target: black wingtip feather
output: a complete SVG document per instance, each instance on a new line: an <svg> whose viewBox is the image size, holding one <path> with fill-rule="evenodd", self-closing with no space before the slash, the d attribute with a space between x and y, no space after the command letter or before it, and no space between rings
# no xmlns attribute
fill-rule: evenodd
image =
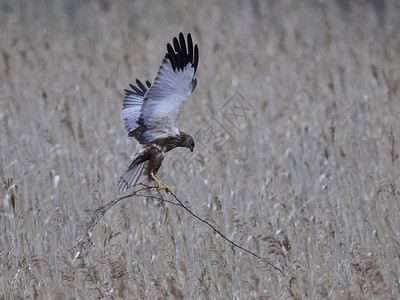
<svg viewBox="0 0 400 300"><path fill-rule="evenodd" d="M194 48L194 57L192 65L194 67L195 71L196 72L199 60L199 53L197 43Z"/></svg>
<svg viewBox="0 0 400 300"><path fill-rule="evenodd" d="M177 38L175 36L173 39L173 42L175 50L176 53L180 53L181 51L179 43Z"/></svg>
<svg viewBox="0 0 400 300"><path fill-rule="evenodd" d="M188 42L188 48L189 46L188 51L189 49L188 56L188 62L192 62L193 60L193 47L191 43L190 42L190 46Z"/></svg>
<svg viewBox="0 0 400 300"><path fill-rule="evenodd" d="M147 89L142 83L140 80L136 79L136 82L139 88L144 92L148 91L147 90Z"/></svg>
<svg viewBox="0 0 400 300"><path fill-rule="evenodd" d="M132 84L129 84L129 85L133 91L134 91L139 94L143 93L142 92L142 91Z"/></svg>
<svg viewBox="0 0 400 300"><path fill-rule="evenodd" d="M183 33L181 32L179 35L179 40L181 48L182 53L186 56L187 56L186 42L185 41Z"/></svg>
<svg viewBox="0 0 400 300"><path fill-rule="evenodd" d="M169 59L172 67L174 71L179 70L183 70L190 62L194 69L194 72L196 72L199 60L199 53L197 44L193 47L192 37L190 33L187 34L187 44L186 44L184 36L182 32L179 35L179 40L174 36L173 43L173 47L168 42L167 46L167 50L166 59Z"/></svg>
<svg viewBox="0 0 400 300"><path fill-rule="evenodd" d="M188 48L189 48L193 47L192 38L190 33L188 33L187 36L188 44Z"/></svg>
<svg viewBox="0 0 400 300"><path fill-rule="evenodd" d="M168 54L167 52L167 58L169 58L173 69L175 72L176 68L176 65L175 54L173 49L171 45L168 42L167 47Z"/></svg>
<svg viewBox="0 0 400 300"><path fill-rule="evenodd" d="M140 80L136 79L136 83L138 87L132 84L129 84L129 85L132 90L129 90L125 89L124 91L126 96L133 94L143 97L146 93L148 89L149 88L151 87L151 83L148 81L146 81L147 89L146 87Z"/></svg>

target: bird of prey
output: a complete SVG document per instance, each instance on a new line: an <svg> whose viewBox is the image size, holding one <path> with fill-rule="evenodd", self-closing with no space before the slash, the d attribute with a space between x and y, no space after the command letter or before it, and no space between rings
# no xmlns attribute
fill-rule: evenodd
<svg viewBox="0 0 400 300"><path fill-rule="evenodd" d="M188 147L193 153L194 147L194 140L192 136L178 129L178 119L185 103L196 87L197 81L194 77L199 61L199 53L197 44L193 46L192 37L188 34L186 43L184 35L180 33L178 38L173 38L173 46L168 43L166 53L153 84L146 80L145 84L136 79L137 87L130 83L131 90L125 90L125 96L121 115L126 133L129 137L134 137L143 146L138 153L134 155L117 185L117 190L124 190L136 184L143 170L145 175L151 180L157 181L157 191L164 187L168 193L171 189L155 177L160 168L166 152L178 147Z"/></svg>

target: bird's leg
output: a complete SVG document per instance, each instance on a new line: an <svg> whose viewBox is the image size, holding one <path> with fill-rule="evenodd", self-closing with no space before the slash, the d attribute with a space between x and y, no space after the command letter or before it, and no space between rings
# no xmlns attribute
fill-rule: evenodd
<svg viewBox="0 0 400 300"><path fill-rule="evenodd" d="M163 186L165 188L167 193L171 191L170 187L166 185L156 178L154 174L152 173L150 174L152 178L156 181L158 185L157 186L157 191L158 191L162 190Z"/></svg>

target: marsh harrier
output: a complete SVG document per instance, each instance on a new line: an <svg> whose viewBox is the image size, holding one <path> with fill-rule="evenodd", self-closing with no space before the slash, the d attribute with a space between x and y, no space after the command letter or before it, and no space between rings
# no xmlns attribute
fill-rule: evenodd
<svg viewBox="0 0 400 300"><path fill-rule="evenodd" d="M165 187L168 193L171 189L155 177L160 168L166 152L178 147L188 147L193 153L194 147L194 139L188 134L178 130L178 119L185 103L194 90L197 82L194 76L198 67L199 55L197 44L193 46L190 32L187 36L187 44L181 32L178 38L173 38L173 46L167 43L167 52L163 60L153 84L148 81L144 84L136 79L137 86L130 84L131 90L125 90L125 96L121 116L127 136L136 138L143 147L133 157L117 185L118 190L124 190L135 185L143 171L148 178L157 182L157 191Z"/></svg>

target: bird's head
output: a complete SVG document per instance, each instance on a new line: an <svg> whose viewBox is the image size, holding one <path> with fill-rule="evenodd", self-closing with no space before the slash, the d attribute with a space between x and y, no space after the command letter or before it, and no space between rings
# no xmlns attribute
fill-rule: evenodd
<svg viewBox="0 0 400 300"><path fill-rule="evenodd" d="M195 145L193 137L191 135L181 132L181 133L184 137L183 143L183 147L186 147L189 148L193 153Z"/></svg>

